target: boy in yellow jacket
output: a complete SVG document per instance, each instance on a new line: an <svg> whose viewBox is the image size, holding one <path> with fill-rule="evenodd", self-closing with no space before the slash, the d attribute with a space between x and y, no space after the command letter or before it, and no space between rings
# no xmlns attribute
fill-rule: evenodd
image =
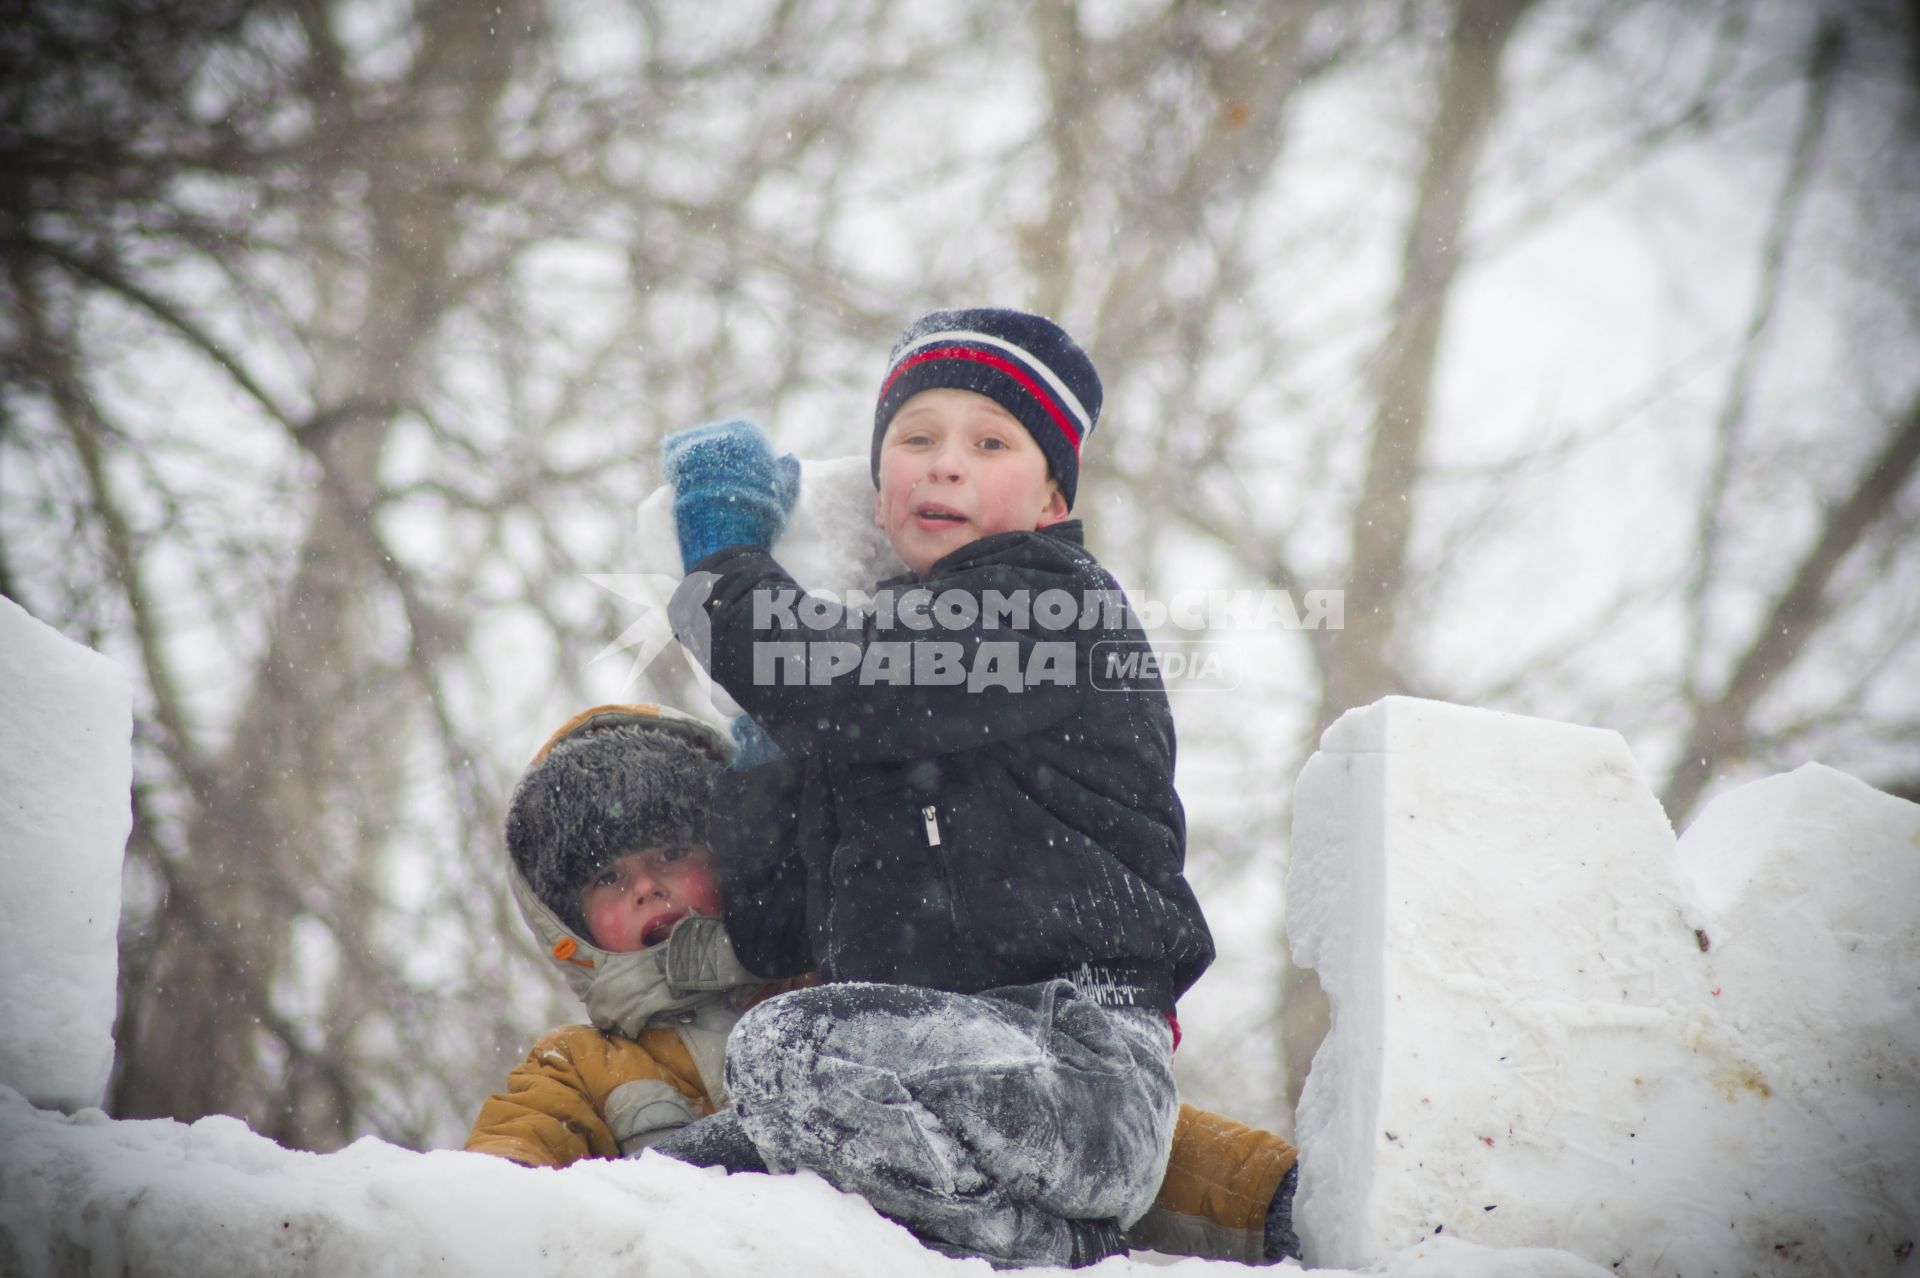
<svg viewBox="0 0 1920 1278"><path fill-rule="evenodd" d="M511 891L536 940L583 1002L592 1021L548 1033L510 1074L507 1089L483 1104L465 1148L536 1166L561 1167L582 1158L631 1156L728 1103L722 1071L727 1035L748 1007L803 983L766 981L742 967L724 931L721 894L706 850L710 788L733 752L727 735L687 716L653 706L603 706L569 720L539 752L512 797L506 828ZM1245 1262L1299 1254L1289 1222L1296 1153L1279 1137L1182 1105L1169 1166L1154 1206L1126 1237L1131 1246Z"/></svg>

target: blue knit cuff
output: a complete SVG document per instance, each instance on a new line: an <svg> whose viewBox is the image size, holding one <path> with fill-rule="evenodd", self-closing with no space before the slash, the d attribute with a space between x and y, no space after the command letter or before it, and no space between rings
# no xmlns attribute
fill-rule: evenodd
<svg viewBox="0 0 1920 1278"><path fill-rule="evenodd" d="M762 727L748 715L741 714L729 722L729 731L737 747L730 766L737 771L743 771L784 758L784 753Z"/></svg>
<svg viewBox="0 0 1920 1278"><path fill-rule="evenodd" d="M1264 1260L1275 1261L1286 1258L1301 1259L1301 1249L1292 1219L1292 1208L1297 1187L1298 1167L1297 1161L1286 1173L1276 1191L1265 1220L1264 1239Z"/></svg>

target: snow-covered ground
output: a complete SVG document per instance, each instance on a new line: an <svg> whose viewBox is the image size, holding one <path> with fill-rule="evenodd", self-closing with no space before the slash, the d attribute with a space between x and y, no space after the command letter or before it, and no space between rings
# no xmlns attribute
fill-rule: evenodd
<svg viewBox="0 0 1920 1278"><path fill-rule="evenodd" d="M93 1110L72 1118L31 1108L13 1092L0 1093L0 1271L10 1275L405 1274L489 1275L612 1274L666 1278L796 1278L992 1272L983 1261L957 1261L927 1251L902 1229L813 1176L731 1176L653 1156L625 1162L587 1162L559 1171L526 1169L483 1155L446 1151L419 1155L368 1138L332 1155L287 1152L227 1118L208 1118L189 1126L165 1121L112 1121ZM1502 1252L1440 1238L1402 1254L1380 1272L1435 1278L1472 1275L1585 1278L1606 1272L1564 1253ZM1114 1258L1099 1273L1163 1273L1150 1258ZM1221 1272L1221 1263L1188 1260L1171 1267L1189 1274Z"/></svg>
<svg viewBox="0 0 1920 1278"><path fill-rule="evenodd" d="M1615 733L1393 697L1336 723L1298 783L1290 923L1303 962L1318 966L1334 1015L1298 1119L1303 1171L1297 1218L1310 1258L1392 1275L1905 1274L1920 1221L1920 809L1815 764L1719 797L1678 843ZM411 1153L369 1138L330 1156L284 1150L232 1119L113 1122L95 1108L110 1056L118 869L126 832L129 722L122 674L0 602L0 1017L0 1274L609 1273L659 1275L989 1273L923 1250L908 1234L814 1177L726 1176L652 1156L539 1171L460 1152ZM824 579L874 570L804 532L785 554L814 558ZM1107 1260L1099 1272L1218 1272L1221 1263L1140 1256ZM842 485L812 470L802 493L867 490L863 460ZM825 525L860 512L820 508Z"/></svg>

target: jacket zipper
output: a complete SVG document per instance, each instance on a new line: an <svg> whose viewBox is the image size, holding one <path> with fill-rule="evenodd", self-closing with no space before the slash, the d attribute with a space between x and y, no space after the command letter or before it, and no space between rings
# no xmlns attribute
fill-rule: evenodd
<svg viewBox="0 0 1920 1278"><path fill-rule="evenodd" d="M924 822L926 839L929 847L938 847L941 843L941 835L937 820L937 807L933 805L924 805L920 811Z"/></svg>

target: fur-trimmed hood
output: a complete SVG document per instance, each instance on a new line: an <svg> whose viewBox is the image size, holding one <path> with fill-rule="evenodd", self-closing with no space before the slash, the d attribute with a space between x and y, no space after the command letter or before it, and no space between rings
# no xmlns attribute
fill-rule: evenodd
<svg viewBox="0 0 1920 1278"><path fill-rule="evenodd" d="M734 954L721 918L692 915L676 924L666 942L636 952L614 953L598 948L541 900L511 856L506 867L511 893L542 954L558 968L596 1026L634 1038L652 1020L720 1002L743 1007L768 981L744 968ZM537 768L561 742L605 729L635 727L673 734L708 754L723 767L733 750L726 734L687 714L660 706L637 704L597 706L570 719L542 747L528 766Z"/></svg>

